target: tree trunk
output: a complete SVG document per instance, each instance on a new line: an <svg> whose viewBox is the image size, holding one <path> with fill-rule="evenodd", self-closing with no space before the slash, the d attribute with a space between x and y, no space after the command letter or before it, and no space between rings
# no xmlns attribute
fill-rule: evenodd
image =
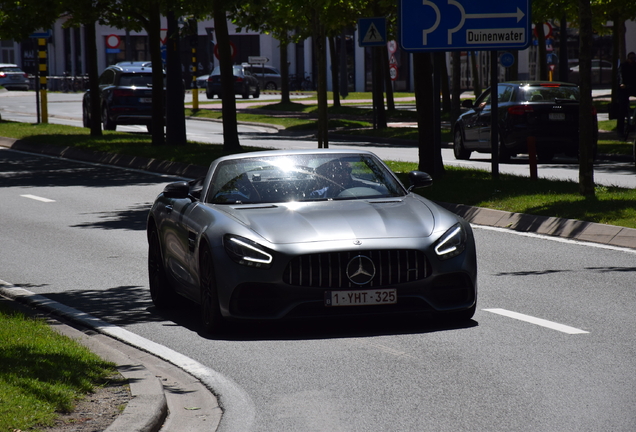
<svg viewBox="0 0 636 432"><path fill-rule="evenodd" d="M228 30L226 11L222 0L213 0L215 31L217 39L221 77L222 118L223 122L223 143L224 151L229 152L238 152L241 148L238 135L238 126L236 112L236 103L234 91L234 79L232 63L232 57L230 41Z"/></svg>
<svg viewBox="0 0 636 432"><path fill-rule="evenodd" d="M165 144L164 129L164 117L165 113L164 106L164 98L165 96L164 87L163 66L161 58L161 52L160 29L161 25L160 10L158 0L151 3L149 18L147 25L148 38L153 72L152 77L152 124L151 129L152 141L152 145L161 145Z"/></svg>
<svg viewBox="0 0 636 432"><path fill-rule="evenodd" d="M341 107L340 98L340 84L339 75L340 67L339 57L336 48L336 36L331 36L333 37L328 37L331 65L332 88L333 98L333 107Z"/></svg>
<svg viewBox="0 0 636 432"><path fill-rule="evenodd" d="M453 51L451 55L452 57L452 80L451 117L451 130L453 132L456 121L461 113L461 95L462 91L461 86L461 51Z"/></svg>
<svg viewBox="0 0 636 432"><path fill-rule="evenodd" d="M419 78L415 80L415 92L418 128L419 166L419 170L424 171L434 176L436 168L435 161L435 152L434 137L430 132L434 127L433 97L435 97L433 90L433 66L430 53L413 53L413 61L414 75Z"/></svg>
<svg viewBox="0 0 636 432"><path fill-rule="evenodd" d="M585 196L595 196L593 160L593 148L595 135L594 124L590 119L593 111L593 103L591 89L591 65L593 32L590 0L579 0L579 13L580 25L579 34L580 38L579 55L580 87L579 120L579 192Z"/></svg>
<svg viewBox="0 0 636 432"><path fill-rule="evenodd" d="M174 12L172 10L167 13L168 38L166 49L167 49L166 106L166 143L172 145L185 145L187 141L186 136L184 96L184 86L181 71L181 65L179 51L179 46L180 40L178 23Z"/></svg>
<svg viewBox="0 0 636 432"><path fill-rule="evenodd" d="M478 97L482 92L481 82L478 63L477 58L477 51L472 51L468 53L471 60L471 64L473 79L473 90L475 97Z"/></svg>
<svg viewBox="0 0 636 432"><path fill-rule="evenodd" d="M442 107L442 113L451 113L451 98L449 84L449 79L448 70L446 62L446 54L442 52L435 53L436 58L436 62L439 62L440 68L439 67L441 83Z"/></svg>
<svg viewBox="0 0 636 432"><path fill-rule="evenodd" d="M281 81L281 104L290 103L289 87L288 52L288 44L280 40L280 47Z"/></svg>
<svg viewBox="0 0 636 432"><path fill-rule="evenodd" d="M565 15L560 19L559 58L559 81L567 82L569 79L568 49L567 44L567 18Z"/></svg>
<svg viewBox="0 0 636 432"><path fill-rule="evenodd" d="M318 80L317 84L318 114L317 134L318 148L329 148L328 131L328 106L327 102L326 69L326 35L325 26L320 21L320 17L318 11L314 11L313 22L313 33L314 47L318 65Z"/></svg>
<svg viewBox="0 0 636 432"><path fill-rule="evenodd" d="M371 47L372 53L372 74L373 96L373 103L374 107L376 128L381 129L387 128L387 122L384 102L383 85L383 63L380 57L384 52L381 47L377 47Z"/></svg>
<svg viewBox="0 0 636 432"><path fill-rule="evenodd" d="M98 64L96 44L96 35L95 22L84 25L84 42L86 47L87 59L87 67L89 79L89 86L90 94L95 96L90 99L91 103L90 108L90 136L102 136L102 130L100 118L101 114L99 91L99 81Z"/></svg>
<svg viewBox="0 0 636 432"><path fill-rule="evenodd" d="M386 43L382 48L382 64L384 80L384 84L386 96L386 106L388 111L395 111L395 105L393 87L393 82L390 76L390 65L388 47Z"/></svg>
<svg viewBox="0 0 636 432"><path fill-rule="evenodd" d="M538 43L538 48L537 69L539 73L538 78L540 80L548 80L547 54L546 45L546 39L542 22L540 23L535 23L535 27L537 35Z"/></svg>

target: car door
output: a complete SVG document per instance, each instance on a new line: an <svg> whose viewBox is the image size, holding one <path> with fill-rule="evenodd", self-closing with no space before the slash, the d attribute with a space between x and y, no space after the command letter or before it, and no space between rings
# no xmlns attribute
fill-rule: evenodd
<svg viewBox="0 0 636 432"><path fill-rule="evenodd" d="M200 202L193 201L190 197L181 199L169 199L165 204L161 233L167 272L177 282L181 292L188 297L195 299L198 292L198 269L194 254L197 236L195 230L192 226L189 215Z"/></svg>
<svg viewBox="0 0 636 432"><path fill-rule="evenodd" d="M490 97L490 90L488 89L479 96L475 102L472 109L462 115L462 122L464 130L464 144L466 148L479 148L479 119L482 114L483 109L488 102Z"/></svg>
<svg viewBox="0 0 636 432"><path fill-rule="evenodd" d="M484 103L484 107L481 111L479 117L476 121L478 125L479 133L479 147L486 150L491 149L492 114L491 105L491 98L489 97ZM497 87L498 108L499 116L499 121L501 123L503 112L506 108L508 102L510 102L513 91L513 87L509 85L501 84Z"/></svg>

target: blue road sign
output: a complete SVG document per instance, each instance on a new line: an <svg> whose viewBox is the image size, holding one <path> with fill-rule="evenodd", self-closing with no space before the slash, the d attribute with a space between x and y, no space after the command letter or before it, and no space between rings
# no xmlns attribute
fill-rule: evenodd
<svg viewBox="0 0 636 432"><path fill-rule="evenodd" d="M35 32L29 35L31 36L28 37L33 38L50 38L52 33L51 30L46 30L48 31Z"/></svg>
<svg viewBox="0 0 636 432"><path fill-rule="evenodd" d="M387 43L386 28L386 17L376 17L374 18L362 18L358 20L358 43L360 47L373 46L381 46Z"/></svg>
<svg viewBox="0 0 636 432"><path fill-rule="evenodd" d="M526 49L532 40L530 13L530 0L513 0L509 1L489 0L398 0L398 8L399 18L398 23L400 43L403 49L409 52L431 51L480 50Z"/></svg>
<svg viewBox="0 0 636 432"><path fill-rule="evenodd" d="M500 55L499 60L500 63L503 67L508 68L514 65L515 59L514 60L514 55L508 52L505 52Z"/></svg>

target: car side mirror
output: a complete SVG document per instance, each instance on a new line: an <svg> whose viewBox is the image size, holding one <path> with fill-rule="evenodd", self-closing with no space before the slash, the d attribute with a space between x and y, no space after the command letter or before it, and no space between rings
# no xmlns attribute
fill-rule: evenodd
<svg viewBox="0 0 636 432"><path fill-rule="evenodd" d="M463 100L461 104L462 107L467 108L473 108L474 104L473 100Z"/></svg>
<svg viewBox="0 0 636 432"><path fill-rule="evenodd" d="M184 181L174 182L169 184L164 188L163 195L168 198L177 199L184 199L189 197L190 189L188 182Z"/></svg>
<svg viewBox="0 0 636 432"><path fill-rule="evenodd" d="M420 171L412 171L408 173L408 177L410 181L411 185L409 191L416 188L428 187L432 185L433 181L432 177L427 173Z"/></svg>

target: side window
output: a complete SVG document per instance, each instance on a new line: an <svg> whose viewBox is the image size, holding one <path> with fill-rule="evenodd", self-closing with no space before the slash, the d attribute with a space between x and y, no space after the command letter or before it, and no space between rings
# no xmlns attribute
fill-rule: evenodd
<svg viewBox="0 0 636 432"><path fill-rule="evenodd" d="M480 109L485 107L485 106L490 104L490 88L483 93L479 96L479 97L475 102L474 107Z"/></svg>
<svg viewBox="0 0 636 432"><path fill-rule="evenodd" d="M101 86L105 86L113 84L114 80L114 72L110 70L105 70L102 74L99 79L99 85Z"/></svg>
<svg viewBox="0 0 636 432"><path fill-rule="evenodd" d="M498 102L501 103L505 103L510 101L513 93L513 89L511 86L505 85L506 86L502 86L498 87Z"/></svg>

